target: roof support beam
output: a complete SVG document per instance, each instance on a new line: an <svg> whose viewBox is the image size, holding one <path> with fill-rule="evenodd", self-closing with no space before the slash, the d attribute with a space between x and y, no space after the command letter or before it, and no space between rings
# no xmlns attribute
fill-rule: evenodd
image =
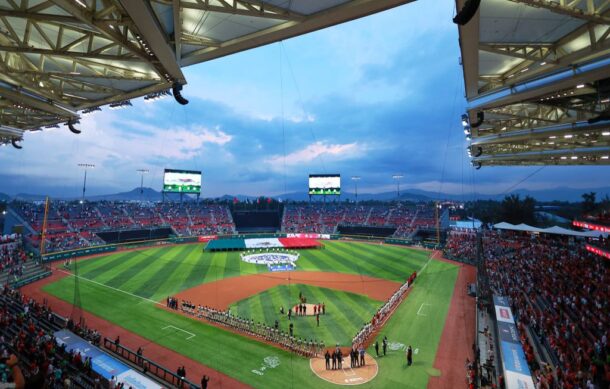
<svg viewBox="0 0 610 389"><path fill-rule="evenodd" d="M379 12L414 1L415 0L354 0L309 16L300 22L290 21L250 34L224 42L217 48L204 48L190 53L182 58L181 65L186 66L222 57L227 55L272 43L281 40L290 38L362 17Z"/></svg>
<svg viewBox="0 0 610 389"><path fill-rule="evenodd" d="M35 109L53 114L59 116L67 118L77 117L76 112L64 109L56 105L23 93L21 91L0 87L0 96L12 101L17 104L21 104Z"/></svg>
<svg viewBox="0 0 610 389"><path fill-rule="evenodd" d="M134 23L137 29L163 67L172 79L184 84L186 80L176 59L176 54L170 46L169 40L158 21L154 12L147 1L141 0L121 0L122 5Z"/></svg>
<svg viewBox="0 0 610 389"><path fill-rule="evenodd" d="M105 60L124 61L141 61L139 58L135 57L95 53L68 51L54 50L30 47L0 45L0 51L18 53L37 54L51 56L73 58L85 58Z"/></svg>
<svg viewBox="0 0 610 389"><path fill-rule="evenodd" d="M509 0L516 3L525 4L532 7L545 9L558 14L569 16L574 18L586 20L599 24L610 24L610 18L600 15L606 10L600 8L596 10L594 1L587 1L587 12L574 6L566 5L565 0L561 0L561 2L546 0ZM580 0L570 2L576 5L582 1Z"/></svg>
<svg viewBox="0 0 610 389"><path fill-rule="evenodd" d="M254 4L250 2L234 0L232 5L225 1L221 1L222 6L209 4L209 1L200 1L196 3L190 3L182 2L181 5L182 8L229 14L273 19L299 21L304 19L303 15L298 14L281 9L280 11L271 11L271 8L278 8L265 4Z"/></svg>

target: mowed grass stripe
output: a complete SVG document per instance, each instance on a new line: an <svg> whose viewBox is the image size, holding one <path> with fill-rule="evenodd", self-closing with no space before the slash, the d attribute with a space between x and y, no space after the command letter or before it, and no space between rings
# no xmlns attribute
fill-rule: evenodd
<svg viewBox="0 0 610 389"><path fill-rule="evenodd" d="M127 261L126 261L116 267L113 272L107 272L108 275L112 276L112 278L104 279L104 274L99 276L96 281L100 282L113 287L119 289L132 278L139 275L145 267L147 263L154 261L155 258L143 252ZM171 249L169 247L160 251L158 255L162 256Z"/></svg>
<svg viewBox="0 0 610 389"><path fill-rule="evenodd" d="M396 277L394 273L391 273L383 269L380 269L378 265L369 261L364 258L365 256L356 252L354 253L349 253L343 250L338 249L337 246L334 246L329 249L332 254L334 261L336 262L338 258L343 258L343 260L351 265L349 272L350 273L360 274L380 278L393 279Z"/></svg>
<svg viewBox="0 0 610 389"><path fill-rule="evenodd" d="M137 295L148 298L154 295L167 278L177 269L184 259L184 253L190 251L190 246L183 246L170 257L166 256L164 261L156 260L162 263L162 267L155 266L156 271L148 271L146 272L149 276L147 280L132 292Z"/></svg>
<svg viewBox="0 0 610 389"><path fill-rule="evenodd" d="M183 290L188 289L203 283L205 277L211 265L212 261L211 256L205 253L200 256L198 261L194 264L188 272L184 281L182 285Z"/></svg>
<svg viewBox="0 0 610 389"><path fill-rule="evenodd" d="M332 337L331 343L347 344L353 334L351 334L346 330L345 325L348 321L344 314L339 310L332 300L331 295L327 293L331 290L320 288L321 295L314 296L326 304L326 314L321 316L321 325ZM312 291L308 291L311 295ZM324 343L328 343L329 339Z"/></svg>
<svg viewBox="0 0 610 389"><path fill-rule="evenodd" d="M216 252L212 254L211 263L209 268L204 278L204 283L216 281L222 279L224 272L224 267L228 253L229 252Z"/></svg>
<svg viewBox="0 0 610 389"><path fill-rule="evenodd" d="M333 311L333 316L340 315L339 319L345 323L351 323L355 328L360 328L362 324L368 321L372 318L372 315L367 315L366 311L360 310L361 309L355 310L356 307L351 305L336 294L333 290L327 289L323 289L321 290L324 295L325 300L321 300L326 304L327 313L328 313L329 305L326 301L330 302L330 307ZM355 334L347 334L345 335L351 338ZM345 326L341 327L345 329Z"/></svg>
<svg viewBox="0 0 610 389"><path fill-rule="evenodd" d="M149 297L157 300L165 297L168 295L174 294L179 291L183 290L183 285L186 278L189 275L192 268L200 259L200 252L196 246L189 246L189 250L183 253L184 258L174 270L170 275L169 273L165 280L153 295Z"/></svg>
<svg viewBox="0 0 610 389"><path fill-rule="evenodd" d="M420 251L409 249L401 249L397 247L389 246L381 246L369 245L371 250L381 257L386 258L394 254L396 259L401 265L405 266L409 266L417 270L427 261L431 254L430 252ZM393 250L398 250L394 253L392 253Z"/></svg>
<svg viewBox="0 0 610 389"><path fill-rule="evenodd" d="M334 272L347 273L353 272L352 267L347 265L344 260L340 261L333 257L334 253L328 249L322 250L310 250L306 253L316 258L325 263L328 268L332 268Z"/></svg>
<svg viewBox="0 0 610 389"><path fill-rule="evenodd" d="M223 278L227 278L237 276L241 274L241 269L240 265L241 259L237 252L230 252L227 256L225 265L224 269Z"/></svg>
<svg viewBox="0 0 610 389"><path fill-rule="evenodd" d="M397 258L392 256L387 256L382 259L380 259L378 254L370 250L370 248L360 250L360 255L355 250L353 253L349 253L346 247L337 246L333 248L336 252L348 257L353 256L356 264L364 270L372 269L378 278L380 276L380 272L386 274L381 278L387 278L398 279L407 274L410 268L406 268L397 264L393 263Z"/></svg>
<svg viewBox="0 0 610 389"><path fill-rule="evenodd" d="M110 271L123 262L128 261L138 253L134 252L125 252L114 256L96 258L96 262L99 261L100 265L93 268L92 269L85 265L83 265L89 261L85 261L81 266L81 263L78 263L78 270L79 275L90 279L94 279L98 276L107 272Z"/></svg>

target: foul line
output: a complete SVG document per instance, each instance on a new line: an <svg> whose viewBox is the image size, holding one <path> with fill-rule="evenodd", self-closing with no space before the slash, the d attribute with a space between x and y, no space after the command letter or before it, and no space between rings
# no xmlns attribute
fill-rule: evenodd
<svg viewBox="0 0 610 389"><path fill-rule="evenodd" d="M424 303L422 303L420 307L417 312L417 315L422 316L427 316L427 314L424 314L420 312L422 308L426 305L428 306L432 304Z"/></svg>
<svg viewBox="0 0 610 389"><path fill-rule="evenodd" d="M186 340L188 340L196 336L196 335L192 333L182 329L178 327L176 327L172 325L168 325L168 326L162 328L162 330L169 329L167 328L172 328L176 330L181 331L185 333L190 334L191 336L186 338Z"/></svg>
<svg viewBox="0 0 610 389"><path fill-rule="evenodd" d="M80 276L77 276L70 272L57 268L55 268L55 270L76 278L80 279L85 280L94 284L119 292L126 294L130 296L144 300L158 305L164 305L159 302L125 291L105 284Z"/></svg>

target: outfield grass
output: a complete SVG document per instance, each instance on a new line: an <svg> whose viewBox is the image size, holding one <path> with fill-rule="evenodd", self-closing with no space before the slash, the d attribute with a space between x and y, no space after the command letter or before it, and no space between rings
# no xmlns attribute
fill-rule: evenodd
<svg viewBox="0 0 610 389"><path fill-rule="evenodd" d="M80 297L82 308L141 336L258 388L314 387L319 388L336 387L319 379L310 371L308 360L276 348L156 307L149 299L160 300L166 296L201 283L232 276L267 271L264 267L241 262L237 253L202 254L202 245L186 245L115 254L79 262L80 286ZM411 293L387 324L383 333L393 342L410 344L419 351L414 357L415 365L406 370L403 351L390 351L389 355L379 359L380 373L371 383L361 386L365 388L400 387L425 388L445 319L458 268L444 262L430 261L425 270L418 278ZM325 250L309 250L304 252L298 263L300 270L329 271L371 275L400 281L427 261L429 253L404 248L353 243L329 242ZM74 301L74 277L70 276L46 286L44 290L68 302ZM266 369L263 376L252 373L263 365L263 359L268 356L277 356L282 364L274 369ZM195 334L191 340L181 331L162 330L169 324ZM422 303L430 304L421 311ZM418 310L426 315L417 315Z"/></svg>
<svg viewBox="0 0 610 389"><path fill-rule="evenodd" d="M252 319L256 322L262 322L272 325L278 320L280 330L288 332L290 322L294 327L294 336L299 338L321 340L325 345L330 346L337 344L349 344L354 336L364 323L368 322L383 303L358 294L307 285L295 284L291 285L281 285L240 301L231 306L231 312L239 316ZM286 310L298 303L300 292L304 295L309 303L324 303L326 308L326 315L320 315L320 323L318 327L315 316L293 316L289 322L286 313L281 315L278 308L282 307Z"/></svg>
<svg viewBox="0 0 610 389"><path fill-rule="evenodd" d="M82 277L153 300L162 301L168 296L203 283L230 277L267 272L267 266L247 263L241 260L238 252L203 252L203 245L196 244L156 248L138 251L122 252L78 262L78 274ZM324 249L300 250L301 255L297 262L297 270L314 271L325 271L367 275L402 282L414 271L420 268L429 255L425 252L402 247L374 245L361 243L347 243L336 241L326 241Z"/></svg>

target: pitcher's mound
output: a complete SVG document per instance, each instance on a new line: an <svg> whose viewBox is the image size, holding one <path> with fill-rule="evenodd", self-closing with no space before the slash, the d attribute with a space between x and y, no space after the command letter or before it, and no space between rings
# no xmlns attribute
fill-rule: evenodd
<svg viewBox="0 0 610 389"><path fill-rule="evenodd" d="M357 385L366 383L374 379L378 372L378 366L376 360L368 354L365 354L365 366L361 367L350 368L349 356L343 362L343 369L339 370L326 370L324 358L314 358L310 359L310 366L313 372L319 377L326 381L340 385Z"/></svg>

